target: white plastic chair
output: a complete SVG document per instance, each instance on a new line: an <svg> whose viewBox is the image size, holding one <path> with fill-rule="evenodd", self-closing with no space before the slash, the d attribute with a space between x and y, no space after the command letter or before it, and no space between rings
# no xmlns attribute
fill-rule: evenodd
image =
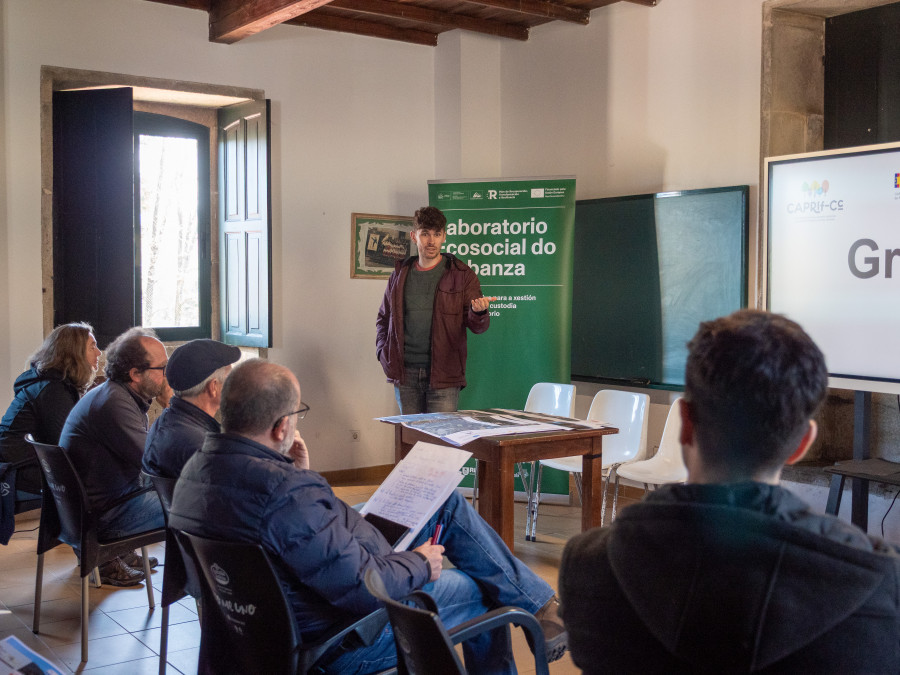
<svg viewBox="0 0 900 675"><path fill-rule="evenodd" d="M619 429L619 433L604 437L602 445L602 470L605 481L601 504L601 526L605 514L606 500L610 480L621 464L643 459L646 453L649 398L647 394L635 393L616 390L601 390L594 397L586 419L605 422ZM578 495L583 499L581 478L582 456L572 456L556 459L538 460L536 485L530 492L528 505L526 509L526 540L535 541L536 524L540 499L540 490L542 470L545 466L574 474ZM617 504L617 495L614 495L613 518Z"/></svg>
<svg viewBox="0 0 900 675"><path fill-rule="evenodd" d="M533 385L526 400L524 411L569 417L573 417L575 405L575 386L570 384L564 384L541 382ZM529 503L531 498L534 462L526 464L517 462L516 466ZM473 505L478 501L477 474L476 473L473 494Z"/></svg>
<svg viewBox="0 0 900 675"><path fill-rule="evenodd" d="M575 386L570 384L562 384L542 382L532 386L526 401L524 411L529 412L548 414L566 417L573 417L575 406ZM534 462L526 463L517 463L516 467L524 489L528 503L530 503L533 486L534 474ZM526 508L526 519L529 511Z"/></svg>
<svg viewBox="0 0 900 675"><path fill-rule="evenodd" d="M655 486L671 483L682 483L687 480L688 472L683 460L681 444L679 439L681 429L680 396L672 404L668 413L666 422L658 450L652 458L621 465L616 471L614 488L617 493L620 477L642 483L645 491L649 491L651 485Z"/></svg>

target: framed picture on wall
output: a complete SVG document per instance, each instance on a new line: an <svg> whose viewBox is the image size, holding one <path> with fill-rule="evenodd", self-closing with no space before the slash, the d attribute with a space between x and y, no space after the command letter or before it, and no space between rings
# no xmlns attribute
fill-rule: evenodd
<svg viewBox="0 0 900 675"><path fill-rule="evenodd" d="M413 217L356 213L351 213L351 278L388 278L393 270L396 261L404 259L414 251L413 243L410 234L413 229Z"/></svg>

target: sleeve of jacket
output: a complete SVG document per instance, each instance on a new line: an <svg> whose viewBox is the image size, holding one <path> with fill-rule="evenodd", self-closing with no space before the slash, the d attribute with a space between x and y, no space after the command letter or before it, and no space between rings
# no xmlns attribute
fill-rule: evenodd
<svg viewBox="0 0 900 675"><path fill-rule="evenodd" d="M139 469L142 467L142 461L147 432L147 418L137 407L136 403L126 394L121 396L111 396L104 402L102 412L102 431L105 444L109 451L123 459L126 463Z"/></svg>
<svg viewBox="0 0 900 675"><path fill-rule="evenodd" d="M396 269L389 278L382 302L377 314L376 325L376 358L380 361L380 356L387 339L391 308L391 299L390 295L397 272Z"/></svg>
<svg viewBox="0 0 900 675"><path fill-rule="evenodd" d="M381 554L371 552L346 526L341 508L327 484L318 486L306 484L291 486L287 484L274 495L270 512L273 516L266 519L264 539L272 543L285 566L292 570L299 582L318 593L331 606L357 614L365 614L375 610L379 604L365 589L364 578L366 569L373 567L379 571L391 596L398 599L428 582L428 568L424 559L411 551Z"/></svg>
<svg viewBox="0 0 900 675"><path fill-rule="evenodd" d="M476 334L484 333L488 328L490 320L489 311L478 313L472 310L471 303L473 299L479 298L483 295L478 277L470 268L465 271L466 277L464 291L466 314L466 325L469 330Z"/></svg>
<svg viewBox="0 0 900 675"><path fill-rule="evenodd" d="M35 406L38 419L39 431L36 435L38 441L51 444L58 444L61 433L70 412L77 402L77 395L61 381L54 380L45 385L35 400Z"/></svg>

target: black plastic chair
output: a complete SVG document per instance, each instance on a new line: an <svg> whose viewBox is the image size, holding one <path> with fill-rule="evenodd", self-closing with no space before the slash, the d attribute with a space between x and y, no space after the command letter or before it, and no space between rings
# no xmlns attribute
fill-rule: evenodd
<svg viewBox="0 0 900 675"><path fill-rule="evenodd" d="M165 675L167 659L167 646L169 623L169 609L172 604L190 595L198 600L198 609L201 595L201 585L198 572L191 560L184 557L172 531L167 528L162 595L160 603L162 607L159 670L160 675ZM165 519L167 524L175 486L177 479L150 474L142 471L141 475L152 483L160 499Z"/></svg>
<svg viewBox="0 0 900 675"><path fill-rule="evenodd" d="M302 643L293 613L285 596L272 563L262 547L256 544L213 540L183 532L174 531L185 553L192 556L201 572L204 597L200 657L200 672L220 672L281 674L310 672L323 657L330 657L334 650L349 640L355 645L371 645L387 625L387 615L382 608L362 618L347 622L314 643Z"/></svg>
<svg viewBox="0 0 900 675"><path fill-rule="evenodd" d="M42 496L38 495L38 496L21 499L16 498L14 502L14 514L22 513L38 509L42 507ZM17 469L27 466L33 463L31 458L12 463L13 467Z"/></svg>
<svg viewBox="0 0 900 675"><path fill-rule="evenodd" d="M39 459L44 482L43 495L51 495L55 510L55 523L49 522L45 532L43 511L39 537L33 633L39 633L43 553L62 542L79 549L80 555L80 573L82 585L81 624L82 663L88 661L89 589L88 577L97 566L116 557L128 555L136 548L141 548L144 564L145 581L150 609L155 607L147 545L165 540L165 528L155 529L126 537L100 541L97 531L98 515L90 507L84 487L73 465L62 447L35 442L29 434L25 439L34 447ZM128 498L123 498L110 505L114 507Z"/></svg>
<svg viewBox="0 0 900 675"><path fill-rule="evenodd" d="M365 576L366 586L370 593L385 604L394 635L398 658L398 674L403 675L463 675L467 672L454 646L486 631L511 624L521 627L533 648L536 675L545 675L549 673L543 630L535 617L525 610L509 606L496 609L458 625L449 630L444 627L433 599L424 591L414 591L401 602L392 599L388 594L381 577L375 569L368 569ZM403 602L414 602L418 607L408 605Z"/></svg>

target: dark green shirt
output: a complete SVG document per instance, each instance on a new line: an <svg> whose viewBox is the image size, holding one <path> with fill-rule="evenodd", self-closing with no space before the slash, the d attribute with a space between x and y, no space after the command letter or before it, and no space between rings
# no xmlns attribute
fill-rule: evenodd
<svg viewBox="0 0 900 675"><path fill-rule="evenodd" d="M411 267L404 289L404 365L408 367L429 367L431 358L431 335L435 293L446 266L443 259L432 269L425 271L418 270L415 263Z"/></svg>

